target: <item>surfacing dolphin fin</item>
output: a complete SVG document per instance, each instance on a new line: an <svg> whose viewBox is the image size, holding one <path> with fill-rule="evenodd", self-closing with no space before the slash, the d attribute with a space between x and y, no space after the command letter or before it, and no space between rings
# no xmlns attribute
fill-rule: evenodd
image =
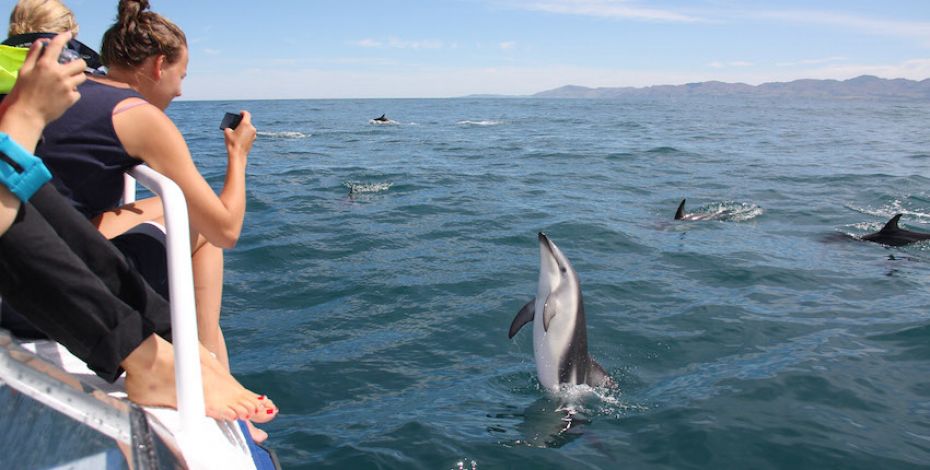
<svg viewBox="0 0 930 470"><path fill-rule="evenodd" d="M879 233L889 233L901 230L899 229L899 221L903 214L897 214L885 224Z"/></svg>
<svg viewBox="0 0 930 470"><path fill-rule="evenodd" d="M681 220L684 216L684 211L686 199L682 199L681 203L679 205L674 218L676 220Z"/></svg>
<svg viewBox="0 0 930 470"><path fill-rule="evenodd" d="M898 224L902 214L897 214L889 220L881 230L861 237L864 240L873 242L889 246L901 246L920 241L930 239L930 233L925 233L912 231L900 228Z"/></svg>

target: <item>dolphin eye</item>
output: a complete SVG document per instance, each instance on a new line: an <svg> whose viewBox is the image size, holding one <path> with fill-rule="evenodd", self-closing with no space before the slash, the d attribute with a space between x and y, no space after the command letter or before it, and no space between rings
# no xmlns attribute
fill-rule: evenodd
<svg viewBox="0 0 930 470"><path fill-rule="evenodd" d="M560 267L560 272L564 274L565 273L567 272L566 268L564 267Z"/></svg>

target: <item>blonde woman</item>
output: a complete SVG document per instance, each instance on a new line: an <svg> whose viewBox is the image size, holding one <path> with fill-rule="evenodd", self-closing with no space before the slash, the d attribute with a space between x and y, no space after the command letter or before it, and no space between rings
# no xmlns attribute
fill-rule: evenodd
<svg viewBox="0 0 930 470"><path fill-rule="evenodd" d="M70 32L75 37L80 29L71 10L58 0L19 0L13 10L10 16L8 36L13 36L38 32L57 33Z"/></svg>

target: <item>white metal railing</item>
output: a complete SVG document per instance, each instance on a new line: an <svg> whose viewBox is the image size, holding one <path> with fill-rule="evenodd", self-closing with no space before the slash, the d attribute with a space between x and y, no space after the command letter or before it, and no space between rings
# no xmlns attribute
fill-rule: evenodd
<svg viewBox="0 0 930 470"><path fill-rule="evenodd" d="M193 282L188 214L186 202L182 190L171 180L145 165L138 165L127 173L125 178L123 204L135 201L135 180L157 194L161 199L164 209L167 244L168 283L170 295L172 334L175 358L175 378L181 432L194 432L203 421L205 410Z"/></svg>

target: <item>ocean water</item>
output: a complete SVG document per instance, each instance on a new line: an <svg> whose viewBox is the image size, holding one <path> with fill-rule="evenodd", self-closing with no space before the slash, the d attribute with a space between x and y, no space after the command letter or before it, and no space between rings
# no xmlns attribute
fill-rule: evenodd
<svg viewBox="0 0 930 470"><path fill-rule="evenodd" d="M930 104L906 102L775 100L628 100L442 99L178 102L169 109L212 185L221 186L225 165L221 132L215 129L225 111L251 110L259 135L248 164L248 216L239 245L227 254L223 324L235 374L251 389L270 395L281 408L280 417L265 426L285 468L495 469L732 468L928 468L930 464L930 243L892 249L855 239L902 212L904 227L930 232ZM549 233L580 274L587 315L589 350L619 384L618 390L571 390L551 397L538 387L529 328L508 341L506 332L515 313L535 294L539 264L538 231ZM680 223L671 219L681 198L688 198L688 212L717 214L714 220ZM384 113L394 121L386 125L369 122Z"/></svg>

